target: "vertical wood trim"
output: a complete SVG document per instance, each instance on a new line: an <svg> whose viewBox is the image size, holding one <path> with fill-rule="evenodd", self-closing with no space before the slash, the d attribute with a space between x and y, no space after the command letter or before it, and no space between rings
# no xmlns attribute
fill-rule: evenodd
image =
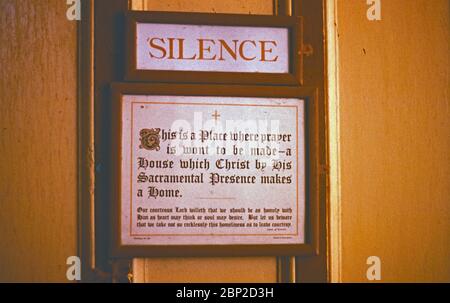
<svg viewBox="0 0 450 303"><path fill-rule="evenodd" d="M287 16L291 16L292 14L292 0L274 0L274 7L273 12L274 10L274 15Z"/></svg>
<svg viewBox="0 0 450 303"><path fill-rule="evenodd" d="M277 257L277 263L276 261L277 270L277 283L295 283L297 282L296 275L297 277L296 266L296 257L292 256L284 257L279 256L281 257Z"/></svg>
<svg viewBox="0 0 450 303"><path fill-rule="evenodd" d="M303 37L305 44L309 46L310 51L308 55L304 52L303 63L303 85L317 88L316 102L314 108L314 112L310 116L312 123L311 127L317 127L317 132L314 142L317 152L314 156L314 160L310 164L316 166L313 170L315 173L314 179L310 179L311 185L316 186L313 190L310 203L318 203L319 209L317 230L315 230L318 250L316 256L308 257L296 257L295 263L296 271L296 282L325 282L329 281L328 254L329 241L328 234L328 182L329 178L328 165L328 123L327 119L328 112L326 94L326 85L327 81L326 77L327 69L325 56L327 51L325 43L325 2L328 0L292 0L292 8L293 16L298 18L304 15L303 22L304 26Z"/></svg>
<svg viewBox="0 0 450 303"><path fill-rule="evenodd" d="M111 169L110 146L110 118L111 108L109 90L110 83L123 80L124 62L124 14L129 8L129 0L94 0L95 9L94 14L95 29L94 58L94 106L95 128L94 134L95 138L95 219L96 223L95 236L95 248L96 268L106 272L112 272L113 277L118 281L127 280L127 278L117 276L126 271L122 265L127 261L116 264L109 259L111 234L110 213L111 209L110 204Z"/></svg>
<svg viewBox="0 0 450 303"><path fill-rule="evenodd" d="M132 264L132 277L133 275L132 283L145 283L146 279L145 275L146 265L146 259L144 258L134 258L131 260ZM131 10L141 10L145 11L148 9L148 5L146 0L137 1L129 0L129 5Z"/></svg>
<svg viewBox="0 0 450 303"><path fill-rule="evenodd" d="M78 106L77 110L78 134L78 238L78 254L82 261L82 282L107 282L111 281L111 274L99 268L96 256L97 251L96 228L95 219L96 215L95 182L95 90L94 82L95 26L95 9L94 0L87 0L82 2L81 22L78 25Z"/></svg>
<svg viewBox="0 0 450 303"><path fill-rule="evenodd" d="M327 63L327 88L328 110L328 139L329 161L329 234L329 250L328 254L329 266L328 265L329 279L332 282L341 282L341 248L341 199L340 176L340 142L339 115L340 111L339 102L339 64L337 14L337 0L326 0L326 37L327 53L326 57Z"/></svg>
<svg viewBox="0 0 450 303"><path fill-rule="evenodd" d="M277 257L277 283L295 283L296 279L295 257ZM274 15L283 16L292 16L292 0L274 0Z"/></svg>
<svg viewBox="0 0 450 303"><path fill-rule="evenodd" d="M79 255L82 260L83 271L82 269L83 280L89 279L88 274L95 269L96 265L95 256L95 236L94 207L95 169L94 140L94 129L93 68L94 57L93 46L94 46L93 1L82 1L82 20L78 26L78 114L78 201L79 209L78 218L79 230L78 245Z"/></svg>
<svg viewBox="0 0 450 303"><path fill-rule="evenodd" d="M289 283L297 283L297 278L296 280L297 275L296 266L296 257L292 256L293 257L289 257L289 275L290 275L289 279Z"/></svg>

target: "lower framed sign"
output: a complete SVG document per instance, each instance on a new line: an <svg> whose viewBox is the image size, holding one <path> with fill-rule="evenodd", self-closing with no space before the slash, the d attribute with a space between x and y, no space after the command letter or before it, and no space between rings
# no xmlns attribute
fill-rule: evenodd
<svg viewBox="0 0 450 303"><path fill-rule="evenodd" d="M314 168L314 126L308 117L314 112L315 90L290 87L201 85L116 83L112 85L112 101L113 123L111 135L113 162L112 257L179 256L307 255L317 253L318 206L312 195Z"/></svg>

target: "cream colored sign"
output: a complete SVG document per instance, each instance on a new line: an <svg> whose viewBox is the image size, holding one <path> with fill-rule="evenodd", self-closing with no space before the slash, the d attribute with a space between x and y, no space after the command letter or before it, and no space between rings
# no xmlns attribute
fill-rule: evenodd
<svg viewBox="0 0 450 303"><path fill-rule="evenodd" d="M121 245L184 245L299 244L304 243L305 207L304 101L296 99L159 96L144 96L124 95L122 104L121 221Z"/></svg>
<svg viewBox="0 0 450 303"><path fill-rule="evenodd" d="M192 25L137 23L136 28L136 66L137 70L207 71L226 72L282 73L289 73L289 41L287 28L273 28L229 26Z"/></svg>

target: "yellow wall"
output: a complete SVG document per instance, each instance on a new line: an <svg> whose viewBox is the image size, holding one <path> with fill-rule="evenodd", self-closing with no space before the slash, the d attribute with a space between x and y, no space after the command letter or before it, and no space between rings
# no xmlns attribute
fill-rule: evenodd
<svg viewBox="0 0 450 303"><path fill-rule="evenodd" d="M65 281L66 257L76 255L76 217L77 212L76 195L76 86L77 82L76 65L76 23L67 21L65 1L57 0L38 1L34 0L1 0L0 5L0 63L1 67L0 88L0 269L0 281Z"/></svg>
<svg viewBox="0 0 450 303"><path fill-rule="evenodd" d="M337 12L339 37L340 101L341 164L342 280L347 281L366 281L366 260L368 256L380 256L382 263L382 281L450 281L450 126L449 65L450 9L448 0L382 0L382 20L370 22L366 18L366 1L337 0Z"/></svg>

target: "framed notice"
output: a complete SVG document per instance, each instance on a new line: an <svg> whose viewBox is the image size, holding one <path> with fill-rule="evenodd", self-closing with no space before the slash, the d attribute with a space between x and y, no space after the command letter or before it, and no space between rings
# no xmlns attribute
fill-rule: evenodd
<svg viewBox="0 0 450 303"><path fill-rule="evenodd" d="M316 204L310 200L309 180L311 175L308 113L313 107L315 97L312 89L237 86L231 89L225 86L146 84L114 84L112 90L113 126L111 151L114 157L113 192L113 256L275 255L297 255L314 254L315 248Z"/></svg>
<svg viewBox="0 0 450 303"><path fill-rule="evenodd" d="M300 53L302 42L301 19L292 17L272 16L253 16L222 14L182 13L142 12L129 12L127 19L127 58L126 81L149 81L187 83L214 83L298 85L302 83L302 57Z"/></svg>

